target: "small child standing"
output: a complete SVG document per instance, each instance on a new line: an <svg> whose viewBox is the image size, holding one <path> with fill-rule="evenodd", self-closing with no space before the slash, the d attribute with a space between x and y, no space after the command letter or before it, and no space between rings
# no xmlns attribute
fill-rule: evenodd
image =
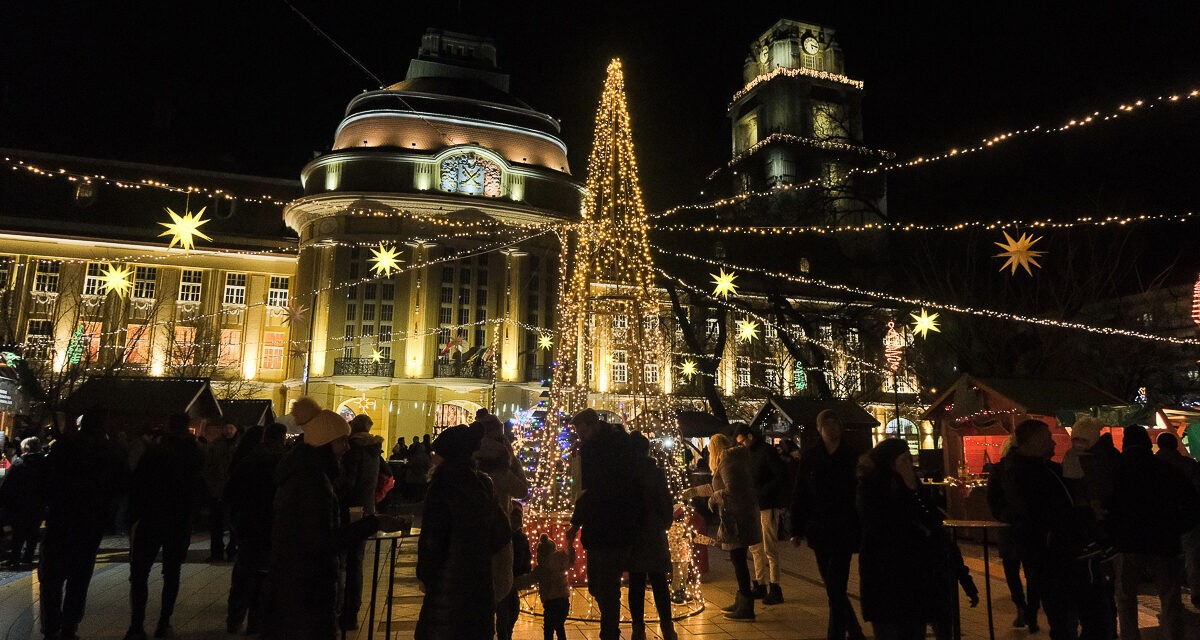
<svg viewBox="0 0 1200 640"><path fill-rule="evenodd" d="M566 571L574 564L575 556L574 547L567 551L558 550L554 542L543 533L537 543L537 566L529 573L515 580L523 588L535 583L538 585L543 607L544 623L544 640L553 640L556 632L559 640L566 640L565 621L569 612L569 604L570 588L567 582Z"/></svg>

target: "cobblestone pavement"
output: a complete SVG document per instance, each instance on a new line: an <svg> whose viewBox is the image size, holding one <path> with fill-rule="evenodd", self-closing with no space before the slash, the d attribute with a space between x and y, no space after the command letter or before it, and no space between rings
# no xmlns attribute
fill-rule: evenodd
<svg viewBox="0 0 1200 640"><path fill-rule="evenodd" d="M732 601L734 586L731 567L720 551L712 553L709 572L705 577L703 589L708 605L702 612L675 623L681 638L727 639L750 638L821 640L825 637L824 592L817 575L813 554L806 547L782 546L784 604L767 607L758 603L755 622L735 622L724 619L719 608ZM196 535L183 574L179 602L173 621L176 637L183 639L210 639L233 638L224 631L224 615L231 565L203 563L208 547L206 536ZM128 568L125 538L105 538L89 595L86 615L79 633L84 640L121 640L128 624ZM0 638L18 640L38 638L38 587L35 571L0 571ZM413 575L415 564L415 539L409 538L399 542L392 599L391 638L411 638L421 600ZM348 637L352 640L385 637L386 623L388 544L384 542L374 625L367 626L371 588L367 583L361 616L362 628ZM1015 614L1000 573L1001 569L993 554L992 581L996 637L1005 640L1023 640L1031 635L1024 630L1009 626ZM977 609L962 609L963 635L967 638L988 638L985 609L982 603ZM1146 595L1142 609L1143 639L1159 638L1156 615L1157 601ZM522 613L514 636L519 640L541 639L541 618ZM978 585L984 589L979 546L963 542L963 550ZM598 623L573 621L567 623L568 635L573 638L596 638ZM161 580L155 572L151 577L148 619L156 618ZM1189 608L1189 633L1200 638L1200 616ZM851 598L857 611L857 577L854 569L850 585ZM573 615L587 609L580 593L573 604ZM536 609L536 596L530 595L524 606ZM656 624L647 626L650 638L658 637ZM1044 619L1041 632L1031 637L1047 640ZM374 557L370 546L367 553L368 574ZM629 633L627 624L622 626L626 638Z"/></svg>

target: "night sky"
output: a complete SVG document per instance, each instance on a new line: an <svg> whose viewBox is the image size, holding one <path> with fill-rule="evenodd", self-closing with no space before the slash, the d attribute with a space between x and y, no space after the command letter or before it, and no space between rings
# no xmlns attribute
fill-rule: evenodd
<svg viewBox="0 0 1200 640"><path fill-rule="evenodd" d="M847 75L866 82L865 127L867 144L892 150L903 158L969 145L990 134L1039 123L1050 126L1139 97L1200 89L1200 7L1191 2L1087 2L989 3L965 2L513 3L296 0L295 4L387 84L401 80L426 26L465 30L495 38L515 95L561 120L575 175L582 176L606 60L622 57L648 206L656 210L697 199L706 175L729 156L730 135L724 107L741 84L741 69L749 42L783 16L835 27L846 56ZM375 85L279 0L203 2L73 2L9 3L0 17L0 147L293 178L316 151L326 150L349 98ZM1131 212L1178 212L1194 208L1200 164L1200 99L1066 134L1024 140L999 151L891 174L889 209L895 219L1014 218Z"/></svg>

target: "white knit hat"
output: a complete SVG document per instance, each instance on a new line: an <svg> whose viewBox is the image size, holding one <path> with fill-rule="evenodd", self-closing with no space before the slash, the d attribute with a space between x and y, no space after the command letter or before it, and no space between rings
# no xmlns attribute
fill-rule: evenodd
<svg viewBox="0 0 1200 640"><path fill-rule="evenodd" d="M322 410L303 425L304 443L316 447L322 446L342 437L348 437L351 432L348 422L338 414L329 410Z"/></svg>

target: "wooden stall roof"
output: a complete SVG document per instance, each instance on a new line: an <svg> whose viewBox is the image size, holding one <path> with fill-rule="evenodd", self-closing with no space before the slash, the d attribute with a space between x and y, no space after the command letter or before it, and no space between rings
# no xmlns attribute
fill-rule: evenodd
<svg viewBox="0 0 1200 640"><path fill-rule="evenodd" d="M209 378L131 377L115 377L95 377L88 380L75 391L64 403L64 408L69 414L78 415L89 409L100 408L112 413L163 416L185 413L192 418L218 418L222 416L221 407L212 392Z"/></svg>

